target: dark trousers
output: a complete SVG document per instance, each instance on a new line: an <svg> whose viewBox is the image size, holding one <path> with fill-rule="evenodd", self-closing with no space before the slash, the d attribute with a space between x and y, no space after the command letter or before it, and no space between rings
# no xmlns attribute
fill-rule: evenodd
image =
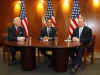
<svg viewBox="0 0 100 75"><path fill-rule="evenodd" d="M39 47L40 52L45 56L49 58L53 55L55 54L54 50L52 49L40 48ZM45 52L48 51L52 51L52 55L49 55Z"/></svg>
<svg viewBox="0 0 100 75"><path fill-rule="evenodd" d="M40 52L50 60L49 64L50 63L51 65L53 61L53 57L56 53L54 52L56 51L52 49L40 48L39 47ZM49 55L45 52L48 51L52 51L52 55Z"/></svg>
<svg viewBox="0 0 100 75"><path fill-rule="evenodd" d="M82 63L82 57L84 54L84 47L78 47L76 48L72 48L70 51L70 56L72 59L72 65L77 65L75 64L81 65Z"/></svg>
<svg viewBox="0 0 100 75"><path fill-rule="evenodd" d="M16 48L14 48L12 47L11 49L12 61L16 60Z"/></svg>

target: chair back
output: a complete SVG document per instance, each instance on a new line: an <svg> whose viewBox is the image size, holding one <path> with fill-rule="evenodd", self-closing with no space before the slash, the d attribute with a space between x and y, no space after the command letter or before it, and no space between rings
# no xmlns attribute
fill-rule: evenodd
<svg viewBox="0 0 100 75"><path fill-rule="evenodd" d="M87 46L87 51L90 52L94 50L95 41L96 37L95 35L92 35L92 40L91 41Z"/></svg>
<svg viewBox="0 0 100 75"><path fill-rule="evenodd" d="M96 36L94 35L92 35L92 40L85 48L84 54L83 58L84 58L83 64L83 68L85 68L86 64L86 58L88 55L89 53L91 56L90 60L91 58L91 63L95 62L94 61L94 49Z"/></svg>

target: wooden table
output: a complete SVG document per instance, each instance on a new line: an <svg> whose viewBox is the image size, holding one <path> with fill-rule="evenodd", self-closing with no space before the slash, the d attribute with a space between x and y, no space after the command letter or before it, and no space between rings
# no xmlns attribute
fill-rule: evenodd
<svg viewBox="0 0 100 75"><path fill-rule="evenodd" d="M56 54L57 55L53 56L54 60L53 63L54 61L53 65L54 63L53 69L54 71L59 72L63 72L67 71L67 63L65 62L68 62L68 51L72 48L74 48L80 46L80 42L65 42L64 40L50 41L47 42L46 40L45 42L38 40L32 40L32 42L27 42L29 41L23 42L10 41L6 41L4 42L6 47L15 47L22 48L21 52L22 56L22 65L23 69L30 70L37 68L36 67L36 61L35 52L35 48L43 48L55 50ZM9 60L8 61L9 63Z"/></svg>

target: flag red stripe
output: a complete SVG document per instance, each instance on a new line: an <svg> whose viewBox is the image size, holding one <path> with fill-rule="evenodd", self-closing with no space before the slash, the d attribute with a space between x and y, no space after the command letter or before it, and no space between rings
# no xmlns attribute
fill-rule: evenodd
<svg viewBox="0 0 100 75"><path fill-rule="evenodd" d="M28 23L26 19L26 17L24 20L26 24L27 28L28 27Z"/></svg>
<svg viewBox="0 0 100 75"><path fill-rule="evenodd" d="M56 27L56 24L54 20L52 19L54 18L51 18L52 24L53 22L54 27Z"/></svg>
<svg viewBox="0 0 100 75"><path fill-rule="evenodd" d="M73 31L74 29L74 27L71 23L70 26L72 29Z"/></svg>
<svg viewBox="0 0 100 75"><path fill-rule="evenodd" d="M26 19L26 17L24 20L26 28L25 26L25 28L27 36L28 36L28 28L27 30L28 23Z"/></svg>
<svg viewBox="0 0 100 75"><path fill-rule="evenodd" d="M74 20L76 19L72 20L76 27L78 27L78 25L76 21Z"/></svg>
<svg viewBox="0 0 100 75"><path fill-rule="evenodd" d="M26 25L26 23L24 19L23 21L22 19L21 24L24 28L26 36L28 36L28 35L27 31L23 22L24 21Z"/></svg>
<svg viewBox="0 0 100 75"><path fill-rule="evenodd" d="M72 35L72 34L69 30L69 34Z"/></svg>

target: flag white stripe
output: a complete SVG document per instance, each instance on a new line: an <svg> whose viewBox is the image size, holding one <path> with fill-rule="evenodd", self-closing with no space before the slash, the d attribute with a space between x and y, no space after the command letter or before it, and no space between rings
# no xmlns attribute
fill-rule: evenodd
<svg viewBox="0 0 100 75"><path fill-rule="evenodd" d="M56 23L55 18L56 17L52 16L53 21Z"/></svg>

